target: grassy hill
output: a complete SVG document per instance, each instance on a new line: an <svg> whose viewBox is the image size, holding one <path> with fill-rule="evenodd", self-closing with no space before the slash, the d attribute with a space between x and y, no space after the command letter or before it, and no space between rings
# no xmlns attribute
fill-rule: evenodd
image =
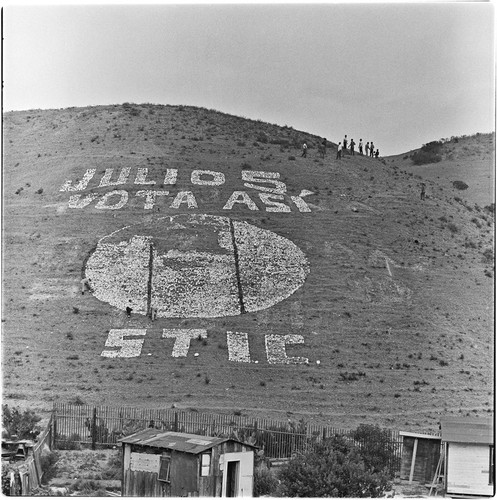
<svg viewBox="0 0 497 500"><path fill-rule="evenodd" d="M437 185L441 185L451 192L452 197L458 197L473 206L476 204L483 208L495 202L495 172L493 166L495 162L495 133L489 134L478 134L470 136L454 137L441 140L440 153L440 162L415 165L413 161L414 156L421 148L402 155L391 156L388 160L400 168L417 176L434 181ZM459 180L468 186L462 190L453 185Z"/></svg>
<svg viewBox="0 0 497 500"><path fill-rule="evenodd" d="M297 418L351 428L363 422L399 429L437 429L441 415L489 415L493 400L493 213L484 208L494 200L468 196L477 190L473 182L493 172L492 147L485 137L475 139L481 147L477 158L463 156L464 140L454 145L454 151L437 165L414 167L406 154L381 160L348 155L336 161L336 149L330 144L324 160L317 150L321 138L296 130L192 106L122 105L14 112L4 114L3 327L3 396L7 404L47 411L55 401L113 405L190 408L280 418ZM204 227L205 220L230 221L234 245L244 222L294 243L307 258L308 273L302 286L269 308L216 317L160 317L154 321L135 309L129 318L124 310L79 289L90 256L104 254L103 238L128 226L157 232L152 236L163 239L173 223L186 220L189 213L192 226L175 233L174 245L187 252L200 242L210 256L216 244ZM143 340L139 357L103 357L110 332L136 329L134 339ZM187 356L173 356L176 341L163 332L194 330L206 333L192 338ZM268 261L260 283L278 283L277 263ZM237 291L258 290L257 274L250 284L243 282L250 270L242 269ZM242 350L249 344L250 361L232 357L234 338ZM421 202L418 187L422 177L427 185L427 198ZM276 186L275 180L286 185L279 195L261 188ZM461 194L450 182L465 181L470 187ZM299 156L302 140L310 144L307 159ZM480 172L462 176L470 163ZM145 191L168 191L153 199ZM283 364L267 355L280 352ZM200 219L200 213L223 219ZM285 359L281 339L287 340ZM240 259L249 251L242 247Z"/></svg>

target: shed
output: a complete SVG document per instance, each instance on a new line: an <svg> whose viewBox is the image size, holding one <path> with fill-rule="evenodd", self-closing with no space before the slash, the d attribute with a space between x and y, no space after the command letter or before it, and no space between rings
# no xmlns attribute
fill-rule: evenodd
<svg viewBox="0 0 497 500"><path fill-rule="evenodd" d="M455 418L441 421L442 441L445 445L445 453L446 475L445 482L447 495L464 495L493 496L495 483L495 454L493 421L489 418Z"/></svg>
<svg viewBox="0 0 497 500"><path fill-rule="evenodd" d="M162 496L175 497L198 496L216 497L253 496L254 451L256 447L230 438L214 437L153 429L148 428L119 440L122 445L122 496Z"/></svg>
<svg viewBox="0 0 497 500"><path fill-rule="evenodd" d="M402 436L402 456L400 478L407 479L411 482L416 481L424 484L433 482L440 456L441 442L441 436L400 431L402 432L398 433Z"/></svg>

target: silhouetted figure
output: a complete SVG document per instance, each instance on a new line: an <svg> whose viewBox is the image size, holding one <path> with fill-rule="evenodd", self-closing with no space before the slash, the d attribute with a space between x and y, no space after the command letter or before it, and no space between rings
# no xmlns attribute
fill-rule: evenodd
<svg viewBox="0 0 497 500"><path fill-rule="evenodd" d="M375 157L378 158L379 156L379 149L377 149L375 153Z"/></svg>
<svg viewBox="0 0 497 500"><path fill-rule="evenodd" d="M340 143L339 141L337 149L337 154L336 159L341 159L342 145L341 141Z"/></svg>
<svg viewBox="0 0 497 500"><path fill-rule="evenodd" d="M347 141L347 135L345 135L343 142L343 149L346 150L347 148L348 139Z"/></svg>
<svg viewBox="0 0 497 500"><path fill-rule="evenodd" d="M373 142L371 142L370 149L370 156L373 157L374 157L374 146Z"/></svg>
<svg viewBox="0 0 497 500"><path fill-rule="evenodd" d="M321 155L322 159L324 159L326 154L326 148L327 142L326 138L324 138L319 146L319 151Z"/></svg>
<svg viewBox="0 0 497 500"><path fill-rule="evenodd" d="M358 146L359 150L359 154L363 155L363 145L362 138L361 138Z"/></svg>
<svg viewBox="0 0 497 500"><path fill-rule="evenodd" d="M350 143L350 147L351 155L355 155L354 146L355 148L355 143L353 139L351 139Z"/></svg>
<svg viewBox="0 0 497 500"><path fill-rule="evenodd" d="M301 157L306 157L307 153L307 145L305 141L304 142L302 146L302 152Z"/></svg>
<svg viewBox="0 0 497 500"><path fill-rule="evenodd" d="M84 293L86 290L86 289L90 290L90 286L88 278L84 278L80 280L81 284L81 294L84 295Z"/></svg>
<svg viewBox="0 0 497 500"><path fill-rule="evenodd" d="M369 152L370 148L369 146L369 142L367 142L366 145L365 149L366 153L366 156L369 156Z"/></svg>

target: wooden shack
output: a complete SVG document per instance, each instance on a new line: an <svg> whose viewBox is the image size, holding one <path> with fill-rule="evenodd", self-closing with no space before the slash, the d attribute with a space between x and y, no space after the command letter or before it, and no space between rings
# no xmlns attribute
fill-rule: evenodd
<svg viewBox="0 0 497 500"><path fill-rule="evenodd" d="M445 482L447 495L480 496L494 496L495 470L494 465L495 459L493 419L477 418L459 418L457 419L449 419L441 421L442 441L445 445L445 453L446 475Z"/></svg>
<svg viewBox="0 0 497 500"><path fill-rule="evenodd" d="M150 428L136 433L119 440L122 446L122 496L159 496L176 497L197 496L218 497L253 496L254 451L255 447L230 438L214 437L159 430Z"/></svg>
<svg viewBox="0 0 497 500"><path fill-rule="evenodd" d="M433 482L440 456L441 446L441 436L431 435L401 431L399 434L402 436L402 456L400 478L407 480L411 483L414 481L424 484L428 484Z"/></svg>

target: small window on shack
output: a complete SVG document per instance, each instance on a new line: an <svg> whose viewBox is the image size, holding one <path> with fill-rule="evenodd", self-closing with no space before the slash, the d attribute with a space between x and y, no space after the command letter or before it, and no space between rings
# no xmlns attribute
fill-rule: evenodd
<svg viewBox="0 0 497 500"><path fill-rule="evenodd" d="M201 476L209 476L210 472L210 469L211 457L210 453L203 453L201 456Z"/></svg>
<svg viewBox="0 0 497 500"><path fill-rule="evenodd" d="M170 482L170 465L171 457L169 453L164 453L161 455L160 462L160 466L158 478L159 481Z"/></svg>

